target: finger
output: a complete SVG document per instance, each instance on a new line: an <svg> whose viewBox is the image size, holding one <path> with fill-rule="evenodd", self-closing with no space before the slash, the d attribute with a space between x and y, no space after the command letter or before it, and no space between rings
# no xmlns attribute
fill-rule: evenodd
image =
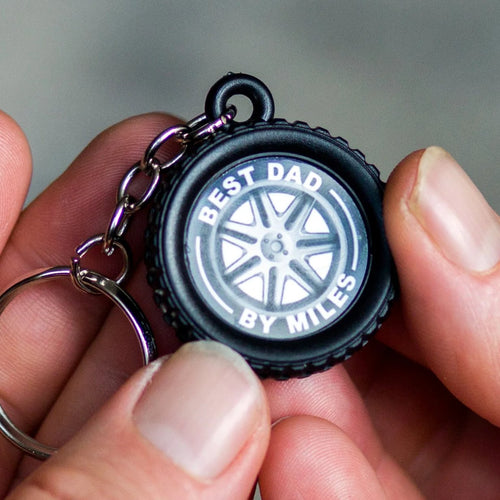
<svg viewBox="0 0 500 500"><path fill-rule="evenodd" d="M500 339L500 220L453 158L440 148L432 147L423 152L417 152L405 159L397 168L388 181L385 202L386 228L401 282L401 298L404 320L409 328L411 339L418 347L424 362L462 402L495 424L500 425L500 400L491 396L500 390L500 380L498 376Z"/></svg>
<svg viewBox="0 0 500 500"><path fill-rule="evenodd" d="M401 470L385 455L381 456L374 468L355 444L343 431L330 422L312 416L298 416L285 419L274 426L268 451L259 478L259 483L263 497L267 500L290 498L322 499L327 498L368 498L372 499L399 498L412 499L423 498Z"/></svg>
<svg viewBox="0 0 500 500"><path fill-rule="evenodd" d="M462 407L444 388L431 372L421 366L406 359L375 340L341 366L337 366L327 372L303 379L284 382L266 381L273 422L291 416L312 415L333 423L363 455L370 466L377 471L382 460L388 465L394 460L397 465L407 471L419 487L428 490L431 482L438 484L441 477L442 464L462 438L464 412ZM394 479L403 481L405 475L395 469ZM488 475L488 487L495 485L494 474ZM485 453L480 462L486 471L487 457ZM294 481L292 474L286 481Z"/></svg>
<svg viewBox="0 0 500 500"><path fill-rule="evenodd" d="M31 173L31 157L27 140L18 125L7 115L0 111L0 253L3 249L21 210L29 184ZM6 366L0 361L0 398L3 398L10 380L5 376L1 368ZM2 439L0 443L0 457L10 457L11 445ZM2 488L2 481L4 477L4 472L2 460L0 460L0 492Z"/></svg>
<svg viewBox="0 0 500 500"><path fill-rule="evenodd" d="M112 308L102 327L91 343L54 403L40 425L36 435L37 440L55 447L59 447L66 443L85 423L126 381L142 363L141 352L135 335L123 312L116 308ZM179 342L171 328L162 320L152 299L152 291L144 292L146 270L142 264L137 270L132 282L126 285L132 295L140 300L142 311L150 318L159 352L170 353L178 348ZM39 462L27 456L19 466L22 478L39 466Z"/></svg>
<svg viewBox="0 0 500 500"><path fill-rule="evenodd" d="M145 147L156 134L173 123L173 118L158 113L130 119L106 131L93 141L65 173L23 213L0 260L0 283L4 284L35 268L64 264L70 261L75 246L88 237L104 231L115 202L117 185L126 170L142 156ZM98 331L110 308L109 301L76 292L69 283L58 283L36 286L17 297L0 318L0 383L2 403L15 423L28 433L36 427L51 405L91 340ZM16 463L11 446L0 454L1 481L6 480ZM130 235L133 245L143 239L132 226ZM6 446L2 439L0 446Z"/></svg>
<svg viewBox="0 0 500 500"><path fill-rule="evenodd" d="M377 342L373 342L346 363L348 371L362 393L364 403L369 412L373 424L385 450L403 467L410 472L416 483L422 487L427 485L431 477L436 477L440 469L439 465L457 440L462 427L465 409L446 389L438 380L431 371L397 353L391 349Z"/></svg>
<svg viewBox="0 0 500 500"><path fill-rule="evenodd" d="M373 428L370 417L366 409L361 396L342 365L337 365L326 372L313 375L303 379L292 379L284 381L265 380L264 385L268 395L272 421L276 422L283 418L294 416L305 415L315 416L333 423L351 438L372 463L376 463L382 451L380 443Z"/></svg>
<svg viewBox="0 0 500 500"><path fill-rule="evenodd" d="M242 358L220 344L199 342L184 346L167 361L156 362L135 375L75 438L37 470L12 493L11 498L108 498L182 498L241 499L248 498L264 456L269 436L269 417L264 392L259 381Z"/></svg>
<svg viewBox="0 0 500 500"><path fill-rule="evenodd" d="M385 365L390 358L385 352L388 348L374 341L360 355L370 350L370 356L364 356L362 361L349 364L363 393L354 384L344 365L338 365L328 371L307 378L282 382L264 381L270 404L272 421L276 422L273 432L269 454L272 453L275 429L283 418L283 422L305 415L316 417L312 422L325 421L333 424L334 440L341 434L342 442L349 441L349 449L356 449L356 456L361 456L370 468L378 472L384 463L384 481L389 481L392 474L395 482L392 487L397 488L402 485L410 490L415 487L407 485L407 479L394 458L403 465L408 465L398 453L406 444L409 448L404 457L415 457L424 445L435 425L442 422L442 415L446 407L444 403L439 406L439 411L429 422L425 421L415 428L415 435L402 431L409 430L404 421L399 421L398 417L412 417L411 423L416 422L421 413L417 416L411 415L423 398L412 398L412 394L406 394L406 401L397 389L407 388L405 376L407 372L403 371L396 376L396 381L390 381L385 392L383 384L388 382L389 374ZM384 420L384 414L371 398L378 390L386 403L393 393L398 404L387 404L385 417L388 423L379 429L379 419ZM269 473L268 485L269 491L279 490L279 477ZM286 460L292 453L278 446L276 455L282 454L282 469L286 471ZM302 440L304 447L310 446L304 437L288 435L288 430L281 442ZM303 474L295 479L292 474L285 480L298 487ZM310 483L320 488L323 480L326 484L330 481L326 477ZM386 431L388 427L394 431L390 437L388 432L382 432L382 442L377 432ZM309 456L313 464L316 454L323 456L320 450ZM427 412L436 399L431 399L425 407ZM416 479L421 480L420 471L414 471ZM309 498L331 498L318 495ZM389 365L394 368L391 375L396 371L394 364ZM353 494L354 498L365 498ZM436 391L436 397L443 392ZM394 498L407 498L403 496Z"/></svg>
<svg viewBox="0 0 500 500"><path fill-rule="evenodd" d="M22 274L40 268L67 262L74 252L75 247L88 237L104 232L116 202L116 194L119 183L126 171L141 158L147 145L160 131L177 122L173 117L158 113L138 116L128 119L106 130L90 143L66 171L33 202L24 212L13 234L11 244L6 248L0 264L5 271L0 278L0 285L4 286L17 278ZM138 241L143 237L136 235ZM170 146L165 148L167 153Z"/></svg>
<svg viewBox="0 0 500 500"><path fill-rule="evenodd" d="M17 124L7 115L0 111L0 231L0 251L2 250L18 217L25 199L31 176L31 156L28 144L23 133Z"/></svg>
<svg viewBox="0 0 500 500"><path fill-rule="evenodd" d="M384 448L402 468L406 470L427 498L471 498L473 492L481 488L481 498L497 498L500 485L499 469L500 457L500 430L479 417L457 401L429 370L406 359L390 349L373 342L351 359L356 363L349 363L349 374L357 376L361 370L361 384L364 388L364 401Z"/></svg>

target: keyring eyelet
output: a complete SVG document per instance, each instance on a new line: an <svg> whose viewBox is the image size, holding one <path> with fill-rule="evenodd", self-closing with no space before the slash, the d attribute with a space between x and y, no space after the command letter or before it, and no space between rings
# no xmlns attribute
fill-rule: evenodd
<svg viewBox="0 0 500 500"><path fill-rule="evenodd" d="M236 74L229 73L215 84L210 90L207 95L205 103L205 112L208 119L213 120L224 114L228 108L228 102L231 97L238 95L242 95L248 98L251 102L253 106L253 111L248 122L261 120L266 121L270 121L274 115L274 103L272 95L268 88L259 80L252 76L244 74Z"/></svg>

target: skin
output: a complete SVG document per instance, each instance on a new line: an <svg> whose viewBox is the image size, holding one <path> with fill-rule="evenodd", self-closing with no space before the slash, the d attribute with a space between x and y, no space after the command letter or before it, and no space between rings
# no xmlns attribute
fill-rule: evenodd
<svg viewBox="0 0 500 500"><path fill-rule="evenodd" d="M263 499L314 498L473 498L496 498L500 489L500 414L498 364L500 265L483 272L465 270L445 256L411 210L411 199L422 154L421 150L402 160L389 179L385 199L386 229L400 277L401 296L376 339L343 365L305 379L259 384L262 400L256 410L253 430L233 460L213 478L203 480L188 472L139 434L131 414L148 381L132 334L124 334L125 321L106 299L79 293L63 280L24 291L3 314L0 323L0 399L14 423L40 440L61 447L57 455L42 464L24 456L4 440L0 438L0 494L17 498L249 498L258 474ZM90 236L103 232L112 213L116 189L125 171L138 160L153 136L179 120L159 113L131 118L103 132L79 155L70 168L27 208L21 210L30 179L31 160L26 138L12 119L0 113L0 289L37 269L67 263L77 245ZM155 329L167 330L152 301L140 258L127 289L138 301ZM141 256L145 214L139 213L126 236L137 256ZM161 354L173 352L178 346L172 331L159 337ZM98 255L89 255L85 260L87 267L113 273Z"/></svg>

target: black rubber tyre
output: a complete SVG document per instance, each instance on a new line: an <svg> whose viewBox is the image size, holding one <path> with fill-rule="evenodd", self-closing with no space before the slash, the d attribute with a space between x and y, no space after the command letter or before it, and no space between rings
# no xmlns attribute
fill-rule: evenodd
<svg viewBox="0 0 500 500"><path fill-rule="evenodd" d="M152 207L147 235L148 278L165 319L174 326L182 340L211 339L223 342L242 354L260 376L281 379L296 376L305 376L328 368L345 359L362 346L377 329L386 315L395 291L393 265L385 237L382 215L383 184L375 167L367 164L362 154L350 148L344 140L332 137L323 129L312 129L302 123L290 124L282 120L263 120L250 124L235 125L198 146L163 185Z"/></svg>

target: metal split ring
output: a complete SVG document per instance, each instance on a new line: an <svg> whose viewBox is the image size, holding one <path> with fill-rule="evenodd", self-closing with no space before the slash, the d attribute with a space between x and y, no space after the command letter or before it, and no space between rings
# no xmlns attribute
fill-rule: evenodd
<svg viewBox="0 0 500 500"><path fill-rule="evenodd" d="M79 274L77 286L81 288L80 284L84 286L84 290L90 290L103 295L110 299L125 315L134 329L142 354L142 360L145 365L155 359L157 354L154 338L149 324L142 311L133 298L114 281L93 271L84 270ZM45 460L55 453L56 449L38 442L17 428L7 415L0 403L0 431L6 439L27 454L41 460ZM32 285L42 281L63 277L73 278L74 269L70 267L53 267L30 276L16 283L0 295L0 315L8 305L21 290L25 286Z"/></svg>
<svg viewBox="0 0 500 500"><path fill-rule="evenodd" d="M131 262L132 260L130 248L124 241L117 239L112 239L107 233L93 236L76 248L76 255L72 260L72 279L78 287L91 294L97 294L102 292L88 288L86 284L80 277L89 271L82 269L80 264L81 260L92 247L98 245L102 245L104 252L107 256L111 256L116 247L121 251L123 261L123 265L119 275L114 281L117 285L121 285L129 276Z"/></svg>
<svg viewBox="0 0 500 500"><path fill-rule="evenodd" d="M187 123L187 127L191 130L188 136L189 140L194 143L204 140L212 135L232 121L235 118L237 111L234 106L230 105L225 112L219 116L216 120L210 121L207 118L205 114L199 116Z"/></svg>

